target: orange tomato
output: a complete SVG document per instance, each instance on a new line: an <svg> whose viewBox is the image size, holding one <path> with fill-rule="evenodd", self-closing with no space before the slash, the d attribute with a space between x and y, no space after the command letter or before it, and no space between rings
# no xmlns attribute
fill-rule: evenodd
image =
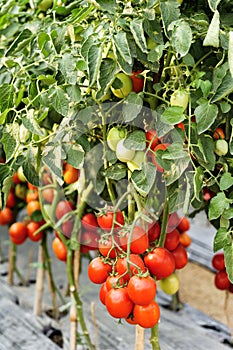
<svg viewBox="0 0 233 350"><path fill-rule="evenodd" d="M57 258L62 261L66 261L67 256L67 252L65 244L57 237L55 237L52 243L52 248Z"/></svg>
<svg viewBox="0 0 233 350"><path fill-rule="evenodd" d="M27 211L29 216L30 216L36 211L40 210L41 208L40 209L40 204L38 200L32 200L34 201L30 201L27 205Z"/></svg>
<svg viewBox="0 0 233 350"><path fill-rule="evenodd" d="M11 241L16 244L21 244L26 240L28 233L27 227L24 223L20 222L14 222L9 228L9 233Z"/></svg>
<svg viewBox="0 0 233 350"><path fill-rule="evenodd" d="M67 184L71 184L77 181L79 177L79 170L70 165L71 164L65 163L64 168L63 176L64 178L64 182Z"/></svg>
<svg viewBox="0 0 233 350"><path fill-rule="evenodd" d="M13 218L13 214L11 209L7 207L6 207L2 210L0 210L0 225L7 225L12 222Z"/></svg>
<svg viewBox="0 0 233 350"><path fill-rule="evenodd" d="M38 200L39 195L38 194L38 190L28 190L26 194L26 202L29 203L29 202Z"/></svg>
<svg viewBox="0 0 233 350"><path fill-rule="evenodd" d="M186 232L182 232L181 234L180 232L180 238L179 240L182 245L186 248L186 247L190 246L190 245L192 242L191 238Z"/></svg>
<svg viewBox="0 0 233 350"><path fill-rule="evenodd" d="M29 239L35 242L41 240L43 235L43 231L40 231L38 234L34 235L34 234L41 226L42 225L38 222L30 221L32 222L29 222L27 226L28 234Z"/></svg>

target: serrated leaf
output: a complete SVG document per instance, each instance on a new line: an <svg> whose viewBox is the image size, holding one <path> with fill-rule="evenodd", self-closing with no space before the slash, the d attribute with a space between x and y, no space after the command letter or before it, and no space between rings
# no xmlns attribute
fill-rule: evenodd
<svg viewBox="0 0 233 350"><path fill-rule="evenodd" d="M200 134L207 130L214 122L216 118L218 113L218 109L217 105L213 104L210 104L207 100L200 104L194 111L194 113L196 117L197 127L198 134Z"/></svg>
<svg viewBox="0 0 233 350"><path fill-rule="evenodd" d="M233 79L233 31L231 31L229 32L229 36L228 53L228 59L229 69L232 77Z"/></svg>
<svg viewBox="0 0 233 350"><path fill-rule="evenodd" d="M100 67L102 58L102 46L92 45L89 49L87 57L88 70L89 76L89 86L91 87L96 82Z"/></svg>
<svg viewBox="0 0 233 350"><path fill-rule="evenodd" d="M174 125L177 124L185 119L185 115L183 113L183 108L179 106L170 106L162 113L161 117L161 121L170 125Z"/></svg>
<svg viewBox="0 0 233 350"><path fill-rule="evenodd" d="M121 57L124 61L128 63L128 65L132 65L132 58L127 38L126 33L122 31L119 31L118 33L113 36L114 42L115 45Z"/></svg>
<svg viewBox="0 0 233 350"><path fill-rule="evenodd" d="M210 9L214 12L217 8L218 4L222 1L220 0L208 0L209 5Z"/></svg>
<svg viewBox="0 0 233 350"><path fill-rule="evenodd" d="M27 153L24 161L22 167L23 165L23 172L27 180L27 181L36 186L39 186L39 177L35 167L36 162L36 158L33 149L29 147L27 150Z"/></svg>
<svg viewBox="0 0 233 350"><path fill-rule="evenodd" d="M41 136L44 136L44 132L40 127L37 121L34 117L34 110L30 110L27 115L27 116L22 119L22 122L26 129L33 133L34 134Z"/></svg>
<svg viewBox="0 0 233 350"><path fill-rule="evenodd" d="M213 248L214 252L215 252L223 248L229 241L229 237L227 229L225 228L220 227L217 231L214 238L214 244Z"/></svg>
<svg viewBox="0 0 233 350"><path fill-rule="evenodd" d="M144 34L143 23L143 19L139 18L134 18L130 23L130 29L136 43L141 50L141 51L146 53L147 51L147 46L146 39Z"/></svg>
<svg viewBox="0 0 233 350"><path fill-rule="evenodd" d="M127 167L124 165L120 163L117 163L107 168L104 172L104 176L113 180L119 181L120 180L126 177L127 171Z"/></svg>
<svg viewBox="0 0 233 350"><path fill-rule="evenodd" d="M210 24L205 38L203 44L203 46L212 46L218 48L219 46L219 40L220 22L220 16L218 11L216 10Z"/></svg>
<svg viewBox="0 0 233 350"><path fill-rule="evenodd" d="M128 95L123 104L122 111L123 116L124 120L126 123L131 121L135 119L141 111L141 110L143 106L143 100L140 95L133 92Z"/></svg>
<svg viewBox="0 0 233 350"><path fill-rule="evenodd" d="M84 159L84 151L80 144L73 144L69 150L67 154L67 162L74 167L78 169L79 169L82 167Z"/></svg>
<svg viewBox="0 0 233 350"><path fill-rule="evenodd" d="M189 25L186 21L182 20L177 20L179 21L172 22L168 27L168 31L172 30L171 41L172 45L176 52L180 57L183 57L188 53L192 43L192 31Z"/></svg>
<svg viewBox="0 0 233 350"><path fill-rule="evenodd" d="M77 58L72 55L69 53L64 53L59 61L59 67L62 74L68 83L72 85L75 85L77 81L77 73L76 68L77 62Z"/></svg>
<svg viewBox="0 0 233 350"><path fill-rule="evenodd" d="M99 92L98 90L96 97L97 99L101 99L106 93L108 89L114 80L115 79L115 75L118 69L115 61L109 58L105 58L101 63L99 75L99 83L101 88Z"/></svg>
<svg viewBox="0 0 233 350"><path fill-rule="evenodd" d="M212 98L212 102L216 102L222 99L233 92L233 78L231 75L230 71L228 70L222 81L215 94Z"/></svg>
<svg viewBox="0 0 233 350"><path fill-rule="evenodd" d="M124 146L129 149L134 150L144 150L146 147L146 141L145 132L144 132L140 130L135 130L137 131L134 131L128 135L124 142Z"/></svg>
<svg viewBox="0 0 233 350"><path fill-rule="evenodd" d="M218 192L216 196L211 199L210 202L208 213L208 217L210 221L218 218L223 214L224 210L229 208L229 201L226 197L224 192Z"/></svg>
<svg viewBox="0 0 233 350"><path fill-rule="evenodd" d="M227 172L223 174L220 180L220 190L223 191L227 189L232 186L233 186L233 176L228 172Z"/></svg>
<svg viewBox="0 0 233 350"><path fill-rule="evenodd" d="M61 145L59 145L47 144L42 155L42 161L49 169L55 176L57 181L58 181L59 185L63 185L62 174L62 168L61 164L62 158L62 150Z"/></svg>
<svg viewBox="0 0 233 350"><path fill-rule="evenodd" d="M0 85L0 97L1 95L0 102L0 111L3 112L6 110L8 110L14 106L14 97L15 89L13 85L14 84L5 84L7 83ZM1 125L2 124L5 122L5 116L4 118L2 117Z"/></svg>
<svg viewBox="0 0 233 350"><path fill-rule="evenodd" d="M233 283L233 242L231 239L231 243L224 246L223 251L224 249L224 259L229 280Z"/></svg>
<svg viewBox="0 0 233 350"><path fill-rule="evenodd" d="M137 191L144 197L146 197L150 191L154 183L156 176L156 167L153 165L148 163L145 165L144 163L142 166L142 170L135 170L132 174L131 179L134 186Z"/></svg>
<svg viewBox="0 0 233 350"><path fill-rule="evenodd" d="M51 92L50 97L53 108L60 114L64 116L67 116L69 109L69 101L67 96L62 89L58 86L59 87L54 87L49 91Z"/></svg>
<svg viewBox="0 0 233 350"><path fill-rule="evenodd" d="M215 144L212 138L207 135L203 134L202 133L199 137L197 142L198 142L196 146L193 146L195 153L196 156L200 165L210 170L214 170L215 166L216 156L214 150L215 152Z"/></svg>
<svg viewBox="0 0 233 350"><path fill-rule="evenodd" d="M165 30L166 35L167 37L171 36L168 34L168 27L173 21L177 21L178 20L180 16L179 3L175 0L167 0L163 1L159 1L161 13L163 23Z"/></svg>
<svg viewBox="0 0 233 350"><path fill-rule="evenodd" d="M1 141L3 145L4 150L6 158L6 162L7 162L13 157L18 144L16 140L17 139L13 137L11 133L7 132L4 132L2 137Z"/></svg>
<svg viewBox="0 0 233 350"><path fill-rule="evenodd" d="M32 39L33 34L32 33L29 29L24 29L15 39L8 49L6 53L6 56L11 54L14 52L16 52L22 48L26 48L25 47Z"/></svg>

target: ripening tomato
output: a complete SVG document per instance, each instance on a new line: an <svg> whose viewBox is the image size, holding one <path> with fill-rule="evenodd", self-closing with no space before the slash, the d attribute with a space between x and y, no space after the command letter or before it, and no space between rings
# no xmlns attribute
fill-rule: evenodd
<svg viewBox="0 0 233 350"><path fill-rule="evenodd" d="M93 259L92 259L88 266L88 276L91 282L95 283L96 284L101 284L105 282L108 276L112 269L112 266L110 265L111 264L105 263L101 257L97 257Z"/></svg>
<svg viewBox="0 0 233 350"><path fill-rule="evenodd" d="M92 250L96 250L98 247L99 236L98 233L90 230L88 231L83 231L81 234L81 252L86 253Z"/></svg>
<svg viewBox="0 0 233 350"><path fill-rule="evenodd" d="M6 207L2 210L0 210L0 225L6 225L10 224L13 220L13 213L11 209L7 207Z"/></svg>
<svg viewBox="0 0 233 350"><path fill-rule="evenodd" d="M35 236L35 232L41 227L41 223L32 221L27 224L28 235L29 239L35 242L41 240L43 235L43 231L41 231L37 234Z"/></svg>
<svg viewBox="0 0 233 350"><path fill-rule="evenodd" d="M98 215L97 220L99 226L104 230L109 230L112 228L113 224L114 216L114 212L112 211L108 211L104 214L102 214ZM125 225L124 224L124 217L121 211L119 210L118 210L115 215L115 219L114 228Z"/></svg>
<svg viewBox="0 0 233 350"><path fill-rule="evenodd" d="M133 71L131 76L130 77L131 80L133 85L132 91L136 93L138 93L142 91L143 91L144 83L144 77L139 75L141 74L139 73L142 73L142 70L136 70L138 71Z"/></svg>
<svg viewBox="0 0 233 350"><path fill-rule="evenodd" d="M212 261L212 266L217 270L225 270L225 266L224 253L222 252L218 253L217 253L213 256Z"/></svg>
<svg viewBox="0 0 233 350"><path fill-rule="evenodd" d="M151 276L141 277L137 275L133 275L130 279L128 283L128 293L130 298L135 304L140 305L146 305L152 302L154 299L156 295L156 285L155 281Z"/></svg>
<svg viewBox="0 0 233 350"><path fill-rule="evenodd" d="M148 238L150 243L153 242L158 239L160 235L161 229L159 222L156 222L152 223L148 231Z"/></svg>
<svg viewBox="0 0 233 350"><path fill-rule="evenodd" d="M149 246L149 242L147 234L142 227L135 225L137 226L134 226L131 238L130 249L131 253L138 254L142 254L147 250ZM127 251L128 241L130 237L130 232L121 231L120 234L120 244L122 249L126 251Z"/></svg>
<svg viewBox="0 0 233 350"><path fill-rule="evenodd" d="M174 273L172 274L164 279L163 279L159 281L160 287L165 293L171 295L176 293L179 289L179 280L177 274Z"/></svg>
<svg viewBox="0 0 233 350"><path fill-rule="evenodd" d="M115 79L112 86L110 87L113 94L117 97L121 99L127 97L130 92L132 91L133 85L131 80L129 76L122 72L116 74Z"/></svg>
<svg viewBox="0 0 233 350"><path fill-rule="evenodd" d="M134 305L128 294L127 287L122 287L124 288L113 288L108 291L105 298L105 304L108 311L111 316L117 318L127 318L132 311Z"/></svg>
<svg viewBox="0 0 233 350"><path fill-rule="evenodd" d="M42 190L41 193L43 198L46 202L51 204L53 202L54 196L54 190L51 188L46 188Z"/></svg>
<svg viewBox="0 0 233 350"><path fill-rule="evenodd" d="M178 106L183 107L184 110L187 109L188 104L189 100L189 94L184 90L177 90L171 95L170 102L171 106Z"/></svg>
<svg viewBox="0 0 233 350"><path fill-rule="evenodd" d="M62 223L61 231L63 234L65 236L69 238L71 237L71 235L74 225L73 221L69 220L67 220Z"/></svg>
<svg viewBox="0 0 233 350"><path fill-rule="evenodd" d="M85 214L82 218L82 225L85 229L90 230L96 230L96 229L98 226L98 224L96 216L92 213L89 213Z"/></svg>
<svg viewBox="0 0 233 350"><path fill-rule="evenodd" d="M106 280L106 286L107 290L109 290L113 288L116 288L123 287L125 283L122 277L120 277L117 275L109 275Z"/></svg>
<svg viewBox="0 0 233 350"><path fill-rule="evenodd" d="M226 270L221 270L216 273L214 282L217 289L224 290L228 289L229 288L231 284L227 274Z"/></svg>
<svg viewBox="0 0 233 350"><path fill-rule="evenodd" d="M141 327L146 328L151 328L155 326L159 321L160 317L160 310L159 306L156 301L153 301L149 304L144 306L140 305L135 305L133 311L133 315L134 319Z"/></svg>
<svg viewBox="0 0 233 350"><path fill-rule="evenodd" d="M6 207L10 208L14 208L16 205L16 198L13 192L9 192L8 199L7 197Z"/></svg>
<svg viewBox="0 0 233 350"><path fill-rule="evenodd" d="M189 230L190 228L190 222L188 218L184 216L185 217L180 218L180 220L178 226L178 230L181 232L185 232Z"/></svg>
<svg viewBox="0 0 233 350"><path fill-rule="evenodd" d="M17 240L22 242L21 243L17 243L19 244L23 243L26 239L28 234L27 226L24 223L20 222L14 222L9 228L9 234L11 239L17 241Z"/></svg>
<svg viewBox="0 0 233 350"><path fill-rule="evenodd" d="M29 202L38 200L39 197L38 190L28 190L26 194L26 202L29 203Z"/></svg>
<svg viewBox="0 0 233 350"><path fill-rule="evenodd" d="M29 216L32 216L33 213L40 210L41 209L40 204L38 200L33 200L29 202L28 201L27 207L27 211Z"/></svg>
<svg viewBox="0 0 233 350"><path fill-rule="evenodd" d="M106 238L108 239L101 239L98 244L98 248L100 252L104 257L108 257L113 259L116 258L116 248L115 248L111 237Z"/></svg>
<svg viewBox="0 0 233 350"><path fill-rule="evenodd" d="M178 245L180 241L180 234L178 230L176 229L172 229L174 230L166 234L165 243L164 242L164 247L170 251L173 251Z"/></svg>
<svg viewBox="0 0 233 350"><path fill-rule="evenodd" d="M215 141L215 153L219 156L225 156L228 152L228 142L224 139L219 139Z"/></svg>
<svg viewBox="0 0 233 350"><path fill-rule="evenodd" d="M27 182L27 186L29 190L38 190L38 188L30 183L31 182Z"/></svg>
<svg viewBox="0 0 233 350"><path fill-rule="evenodd" d="M146 132L146 146L150 148L150 149L154 149L160 142L159 137L158 139L157 131L153 129L152 129Z"/></svg>
<svg viewBox="0 0 233 350"><path fill-rule="evenodd" d="M106 286L106 282L104 282L101 286L99 292L99 298L101 302L101 303L105 305L105 301L106 295L108 291Z"/></svg>
<svg viewBox="0 0 233 350"><path fill-rule="evenodd" d="M174 212L170 214L169 213L168 222L167 232L169 232L178 227L179 221L180 223L180 218L178 214L176 213L178 212Z"/></svg>
<svg viewBox="0 0 233 350"><path fill-rule="evenodd" d="M117 259L116 268L116 272L118 272L119 276L123 275L122 276L125 282L129 281L131 275L139 274L141 271L142 273L146 271L146 268L144 263L142 259L139 255L135 254L130 254L129 261L129 265L130 273L128 270L127 258L125 257Z"/></svg>
<svg viewBox="0 0 233 350"><path fill-rule="evenodd" d="M217 127L214 132L213 134L213 138L216 140L219 139L225 139L225 134L222 128L221 127Z"/></svg>
<svg viewBox="0 0 233 350"><path fill-rule="evenodd" d="M179 243L177 247L171 252L174 258L175 262L175 268L177 269L181 269L187 265L188 261L188 257L187 252L183 245Z"/></svg>
<svg viewBox="0 0 233 350"><path fill-rule="evenodd" d="M169 145L168 143L164 144L160 143L162 144L158 144L153 150L152 157L152 163L156 166L158 171L160 172L164 172L164 170L158 162L157 163L156 157L157 159L156 154L156 152L162 152L166 150Z"/></svg>
<svg viewBox="0 0 233 350"><path fill-rule="evenodd" d="M173 256L171 252L170 252L166 249L162 247L156 247L156 248L146 255L145 254L144 260L145 264L148 268L152 275L156 276L156 279L161 279L167 277L174 272L175 268L175 261Z"/></svg>
<svg viewBox="0 0 233 350"><path fill-rule="evenodd" d="M179 240L182 245L186 248L189 247L192 242L192 240L190 236L187 232L181 232L180 234L180 238Z"/></svg>
<svg viewBox="0 0 233 350"><path fill-rule="evenodd" d="M60 238L56 236L53 241L52 244L52 248L57 258L62 261L66 262L67 256L67 250L65 245L61 240Z"/></svg>
<svg viewBox="0 0 233 350"><path fill-rule="evenodd" d="M59 202L58 201L58 205L57 203L55 214L56 212L56 218L59 220L66 214L74 209L74 206L72 202L67 200L63 200Z"/></svg>
<svg viewBox="0 0 233 350"><path fill-rule="evenodd" d="M64 168L63 174L64 182L67 184L71 184L75 182L79 179L79 174L80 174L79 170L70 165L71 164L65 163Z"/></svg>

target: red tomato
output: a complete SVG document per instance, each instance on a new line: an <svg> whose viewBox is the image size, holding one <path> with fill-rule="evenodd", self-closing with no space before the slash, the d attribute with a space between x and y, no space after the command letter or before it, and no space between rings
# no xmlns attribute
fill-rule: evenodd
<svg viewBox="0 0 233 350"><path fill-rule="evenodd" d="M14 222L9 228L9 234L12 239L19 240L25 240L27 238L28 232L27 227L24 223L20 222Z"/></svg>
<svg viewBox="0 0 233 350"><path fill-rule="evenodd" d="M10 224L13 220L13 213L11 209L7 207L6 207L2 210L0 210L0 225L6 225Z"/></svg>
<svg viewBox="0 0 233 350"><path fill-rule="evenodd" d="M105 305L105 301L106 295L108 291L106 286L106 282L104 282L101 286L99 292L99 298L101 302L101 303Z"/></svg>
<svg viewBox="0 0 233 350"><path fill-rule="evenodd" d="M21 182L18 176L17 172L15 173L14 174L12 178L13 183L16 184L20 184Z"/></svg>
<svg viewBox="0 0 233 350"><path fill-rule="evenodd" d="M108 257L113 259L116 258L116 248L115 248L111 237L106 238L108 239L102 239L99 241L98 248L100 252L104 257Z"/></svg>
<svg viewBox="0 0 233 350"><path fill-rule="evenodd" d="M44 200L49 203L52 203L54 198L54 190L51 188L46 188L44 189L43 189L41 193Z"/></svg>
<svg viewBox="0 0 233 350"><path fill-rule="evenodd" d="M146 328L151 328L155 326L159 321L160 317L160 310L159 305L155 302L157 301L153 301L149 304L144 306L140 305L135 305L133 311L133 316L135 320L141 327Z"/></svg>
<svg viewBox="0 0 233 350"><path fill-rule="evenodd" d="M218 253L213 256L212 261L212 266L217 270L225 270L225 266L224 253L220 252L222 253Z"/></svg>
<svg viewBox="0 0 233 350"><path fill-rule="evenodd" d="M153 129L152 129L146 132L146 143L147 147L150 147L150 149L154 149L159 143L160 141L157 135L157 131Z"/></svg>
<svg viewBox="0 0 233 350"><path fill-rule="evenodd" d="M69 220L65 221L62 224L62 228L61 233L62 231L63 235L69 238L70 238L74 225L73 221Z"/></svg>
<svg viewBox="0 0 233 350"><path fill-rule="evenodd" d="M56 216L59 221L65 214L66 214L74 209L74 206L72 202L71 201L63 200L59 202L58 203L56 209Z"/></svg>
<svg viewBox="0 0 233 350"><path fill-rule="evenodd" d="M112 270L112 266L111 265L104 262L102 258L98 257L92 259L88 266L88 276L91 281L92 282L96 284L101 284L105 282L109 274Z"/></svg>
<svg viewBox="0 0 233 350"><path fill-rule="evenodd" d="M189 230L190 228L190 222L188 218L187 217L184 217L180 218L180 221L178 225L178 230L181 232L185 232Z"/></svg>
<svg viewBox="0 0 233 350"><path fill-rule="evenodd" d="M82 219L82 226L88 230L96 230L96 229L98 226L98 224L96 216L92 213L88 213L84 215Z"/></svg>
<svg viewBox="0 0 233 350"><path fill-rule="evenodd" d="M174 126L178 128L179 128L184 131L185 129L184 123L182 122L179 123Z"/></svg>
<svg viewBox="0 0 233 350"><path fill-rule="evenodd" d="M16 205L16 198L13 192L9 192L8 199L7 197L6 207L10 208L14 208Z"/></svg>
<svg viewBox="0 0 233 350"><path fill-rule="evenodd" d="M126 257L118 259L116 265L116 270L121 277L121 274L125 282L127 282L130 278L131 277L130 274L132 275L138 274L138 273L147 271L144 263L140 256L135 254L130 254L129 265L130 273L128 271L127 259Z"/></svg>
<svg viewBox="0 0 233 350"><path fill-rule="evenodd" d="M170 252L166 249L161 247L157 247L152 251L145 256L144 259L145 264L148 268L152 275L153 274L158 280L167 277L174 272L175 268L175 261L173 256L171 252Z"/></svg>
<svg viewBox="0 0 233 350"><path fill-rule="evenodd" d="M214 132L213 135L213 137L215 140L220 139L225 139L225 134L222 128L218 127L217 127Z"/></svg>
<svg viewBox="0 0 233 350"><path fill-rule="evenodd" d="M30 239L31 240L36 242L37 241L41 240L43 235L43 231L40 231L38 234L34 235L34 234L41 226L42 225L38 222L37 222L32 221L27 224L28 236Z"/></svg>
<svg viewBox="0 0 233 350"><path fill-rule="evenodd" d="M127 287L122 287L124 288L113 288L108 291L106 295L105 302L106 307L109 313L112 317L119 318L127 318L132 311L133 309L134 304L133 303L129 297L127 289Z"/></svg>
<svg viewBox="0 0 233 350"><path fill-rule="evenodd" d="M137 323L134 319L133 315L130 315L129 317L124 320L129 324L134 325L138 324Z"/></svg>
<svg viewBox="0 0 233 350"><path fill-rule="evenodd" d="M148 238L150 243L153 242L159 238L161 230L160 225L158 222L154 222L150 227L148 231Z"/></svg>
<svg viewBox="0 0 233 350"><path fill-rule="evenodd" d="M122 287L124 286L124 282L123 278L118 276L119 275L112 276L114 275L109 275L111 276L108 276L105 283L106 283L106 287L108 291L109 290L113 288L117 288Z"/></svg>
<svg viewBox="0 0 233 350"><path fill-rule="evenodd" d="M138 71L133 71L131 76L130 77L131 80L133 85L132 91L138 93L142 91L143 91L144 83L144 79L141 75L140 77L140 73L142 73L142 70L136 70Z"/></svg>
<svg viewBox="0 0 233 350"><path fill-rule="evenodd" d="M188 262L188 256L186 250L183 246L183 245L179 243L177 247L171 252L174 258L175 262L175 268L177 269L181 269L186 266L186 265Z"/></svg>
<svg viewBox="0 0 233 350"><path fill-rule="evenodd" d="M109 230L112 228L113 224L114 217L114 213L113 211L109 211L105 213L107 214L100 214L97 218L98 225L103 229L105 230ZM115 228L119 227L124 225L124 217L121 211L119 209L116 213L114 227Z"/></svg>
<svg viewBox="0 0 233 350"><path fill-rule="evenodd" d="M164 172L164 170L159 164L156 159L156 153L157 151L162 152L166 150L169 145L169 144L165 143L167 144L159 144L153 149L152 158L152 163L156 166L158 171L160 172Z"/></svg>
<svg viewBox="0 0 233 350"><path fill-rule="evenodd" d="M26 241L27 237L28 236L22 237L16 237L10 236L10 238L11 242L17 245L21 245L22 244Z"/></svg>
<svg viewBox="0 0 233 350"><path fill-rule="evenodd" d="M216 273L214 282L217 289L224 290L228 289L229 288L231 284L227 274L225 270L221 270Z"/></svg>
<svg viewBox="0 0 233 350"><path fill-rule="evenodd" d="M166 234L166 237L164 247L170 251L173 251L178 245L180 241L180 234L178 230L176 229L172 229L174 230Z"/></svg>
<svg viewBox="0 0 233 350"><path fill-rule="evenodd" d="M149 246L149 242L148 237L145 231L139 226L135 226L133 229L130 246L130 251L135 254L142 254L147 250ZM130 232L126 232L122 231L120 234L120 244L123 250L127 251L127 246L130 235Z"/></svg>
<svg viewBox="0 0 233 350"><path fill-rule="evenodd" d="M58 259L65 262L67 258L67 252L65 244L59 239L61 238L55 237L52 243L52 248L55 254Z"/></svg>
<svg viewBox="0 0 233 350"><path fill-rule="evenodd" d="M174 212L170 214L169 213L168 224L167 232L169 232L176 228L177 228L178 225L180 221L180 219L177 213L178 212Z"/></svg>
<svg viewBox="0 0 233 350"><path fill-rule="evenodd" d="M140 276L135 275L130 278L128 285L128 293L130 298L135 304L140 305L147 305L153 301L156 295L156 284L154 280L151 276L144 277L140 277Z"/></svg>
<svg viewBox="0 0 233 350"><path fill-rule="evenodd" d="M230 293L233 293L233 283L231 283L229 288L228 289Z"/></svg>

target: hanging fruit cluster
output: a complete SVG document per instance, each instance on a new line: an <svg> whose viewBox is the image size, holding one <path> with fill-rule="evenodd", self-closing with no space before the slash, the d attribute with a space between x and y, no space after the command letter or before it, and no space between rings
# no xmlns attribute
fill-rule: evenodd
<svg viewBox="0 0 233 350"><path fill-rule="evenodd" d="M230 281L227 274L226 269L225 263L224 254L223 252L219 252L215 254L212 259L212 265L215 270L216 270L214 281L215 287L220 290L227 290L232 293L233 293L233 285Z"/></svg>

